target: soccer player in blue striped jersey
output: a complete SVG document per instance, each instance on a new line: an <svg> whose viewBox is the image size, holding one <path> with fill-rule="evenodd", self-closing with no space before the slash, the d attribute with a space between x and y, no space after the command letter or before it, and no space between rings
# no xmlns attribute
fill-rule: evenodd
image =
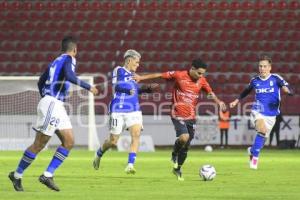
<svg viewBox="0 0 300 200"><path fill-rule="evenodd" d="M77 46L75 38L68 36L62 40L62 51L63 53L52 62L41 76L38 82L38 86L41 97L42 97L37 107L37 113L38 115L36 127L34 129L36 132L36 136L33 144L26 149L15 171L10 173L8 178L12 181L15 191L24 191L21 181L24 172L34 160L39 152L45 147L47 143L55 132L62 143L57 149L52 159L44 173L39 177L39 181L52 190L59 191L58 186L54 183L53 176L55 171L63 162L67 157L74 144L74 140L71 122L64 107L63 103L68 95L69 88L71 83L78 85L96 95L98 91L95 87L91 86L87 83L79 80L75 74L76 62Z"/></svg>
<svg viewBox="0 0 300 200"><path fill-rule="evenodd" d="M159 86L156 84L145 85L140 87L134 79L133 81L133 76L135 72L139 66L141 55L137 51L133 50L127 50L124 55L125 62L124 66L120 66L116 67L113 71L112 83L114 88L114 95L112 100L110 104L110 135L109 139L105 140L104 144L97 151L93 163L94 168L98 170L100 166L100 161L104 153L110 148L116 145L120 135L125 129L129 129L132 138L130 147L130 151L128 157L128 164L126 168L125 167L125 172L129 174L134 174L136 171L134 167L135 160L139 145L139 139L142 127L142 114L140 110L139 99L139 94L144 92L149 93Z"/></svg>
<svg viewBox="0 0 300 200"><path fill-rule="evenodd" d="M240 94L239 98L230 103L231 108L235 107L239 102L239 101L245 97L253 90L255 91L255 101L252 106L252 110L250 116L250 118L255 127L257 133L256 137L252 146L248 148L248 152L250 156L250 169L258 169L258 160L259 154L264 145L266 139L269 135L271 130L275 123L276 117L280 112L280 103L281 99L280 90L290 95L292 95L289 85L282 77L277 74L271 74L271 66L272 62L270 57L264 54L259 60L259 75L258 75L251 79L250 83L246 89Z"/></svg>

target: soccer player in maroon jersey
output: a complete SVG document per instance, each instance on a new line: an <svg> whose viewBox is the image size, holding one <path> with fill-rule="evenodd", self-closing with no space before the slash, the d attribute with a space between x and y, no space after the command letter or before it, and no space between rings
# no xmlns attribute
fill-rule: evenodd
<svg viewBox="0 0 300 200"><path fill-rule="evenodd" d="M182 175L181 168L187 156L187 153L191 142L194 137L196 118L196 107L201 90L204 90L220 107L222 109L227 108L223 101L219 100L212 90L212 89L204 76L207 68L207 64L200 59L195 59L197 60L193 60L190 70L178 71L170 71L163 73L157 73L145 75L135 75L134 79L137 81L140 81L148 79L160 78L172 80L174 81L174 85L172 97L172 101L171 118L176 131L176 136L177 138L174 145L172 155L172 162L174 163L173 172L177 177L178 180L184 180Z"/></svg>

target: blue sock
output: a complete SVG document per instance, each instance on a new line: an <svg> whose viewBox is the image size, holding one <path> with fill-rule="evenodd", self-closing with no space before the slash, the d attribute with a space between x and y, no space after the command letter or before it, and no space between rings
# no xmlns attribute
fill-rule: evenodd
<svg viewBox="0 0 300 200"><path fill-rule="evenodd" d="M258 132L255 139L253 144L251 148L251 152L254 157L258 157L261 149L263 148L265 141L265 136L262 134Z"/></svg>
<svg viewBox="0 0 300 200"><path fill-rule="evenodd" d="M68 157L69 152L70 151L65 148L61 146L59 147L58 147L46 171L52 174L53 175L55 170L60 166L65 159L66 158Z"/></svg>
<svg viewBox="0 0 300 200"><path fill-rule="evenodd" d="M101 147L97 150L96 154L97 152L98 157L102 157L104 153L104 152Z"/></svg>
<svg viewBox="0 0 300 200"><path fill-rule="evenodd" d="M130 152L128 156L128 163L130 164L134 164L135 162L136 157L136 153L132 152Z"/></svg>
<svg viewBox="0 0 300 200"><path fill-rule="evenodd" d="M28 150L26 150L23 155L22 159L21 159L17 168L16 172L20 174L23 174L24 170L33 162L36 156L37 155L33 153Z"/></svg>

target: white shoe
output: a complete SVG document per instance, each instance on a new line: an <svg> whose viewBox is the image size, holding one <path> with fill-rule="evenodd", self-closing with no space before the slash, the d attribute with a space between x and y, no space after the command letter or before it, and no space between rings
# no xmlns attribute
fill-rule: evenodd
<svg viewBox="0 0 300 200"><path fill-rule="evenodd" d="M136 172L136 171L133 165L132 164L128 164L126 168L125 167L125 172L128 174L135 174Z"/></svg>
<svg viewBox="0 0 300 200"><path fill-rule="evenodd" d="M253 156L250 162L250 167L251 169L255 169L255 171L258 167L258 157L255 157Z"/></svg>
<svg viewBox="0 0 300 200"><path fill-rule="evenodd" d="M96 151L95 156L93 162L93 166L95 170L98 170L100 167L100 163L101 157L98 156Z"/></svg>

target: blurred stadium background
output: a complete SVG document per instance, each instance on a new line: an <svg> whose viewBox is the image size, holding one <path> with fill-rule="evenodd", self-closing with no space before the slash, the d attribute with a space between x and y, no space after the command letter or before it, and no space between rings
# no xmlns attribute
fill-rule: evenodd
<svg viewBox="0 0 300 200"><path fill-rule="evenodd" d="M79 38L78 73L88 75L97 76L101 74L109 78L112 70L117 64L122 64L123 54L127 49L134 49L142 53L142 62L139 73L186 69L194 58L200 57L209 64L207 78L217 95L227 103L236 98L258 69L257 64L258 54L267 53L273 58L273 71L283 76L292 86L295 92L295 97L282 96L282 111L285 116L292 117L294 130L292 139L297 139L299 132L300 95L300 1L152 1L148 1L0 1L0 76L38 76L59 53L61 38L66 35L74 35ZM142 96L141 102L152 102L158 107L164 103L170 101L170 95L164 95L171 92L172 84L159 80L162 95ZM97 116L105 115L105 109L97 104L108 104L111 97L111 89L104 98L96 98L95 112ZM151 116L158 112L151 106L142 106L143 114ZM199 115L207 115L212 108L208 105L199 107ZM174 132L171 122L167 121L170 133L167 139L173 144ZM21 110L27 114L34 114L37 100L30 99L32 106L31 110ZM102 135L107 136L106 129L97 129L98 135L102 141ZM253 100L252 96L245 99L244 105ZM103 79L95 77L95 83L101 83ZM3 99L0 103L2 110L6 106ZM241 114L236 108L231 114ZM214 139L213 145L218 143L218 135ZM154 144L159 144L159 139L154 138ZM240 145L249 144L250 138ZM206 97L202 96L200 101L206 101ZM161 114L167 115L168 111L164 110ZM97 123L103 119L96 117ZM154 121L151 126L156 126ZM154 129L148 134L153 134Z"/></svg>

